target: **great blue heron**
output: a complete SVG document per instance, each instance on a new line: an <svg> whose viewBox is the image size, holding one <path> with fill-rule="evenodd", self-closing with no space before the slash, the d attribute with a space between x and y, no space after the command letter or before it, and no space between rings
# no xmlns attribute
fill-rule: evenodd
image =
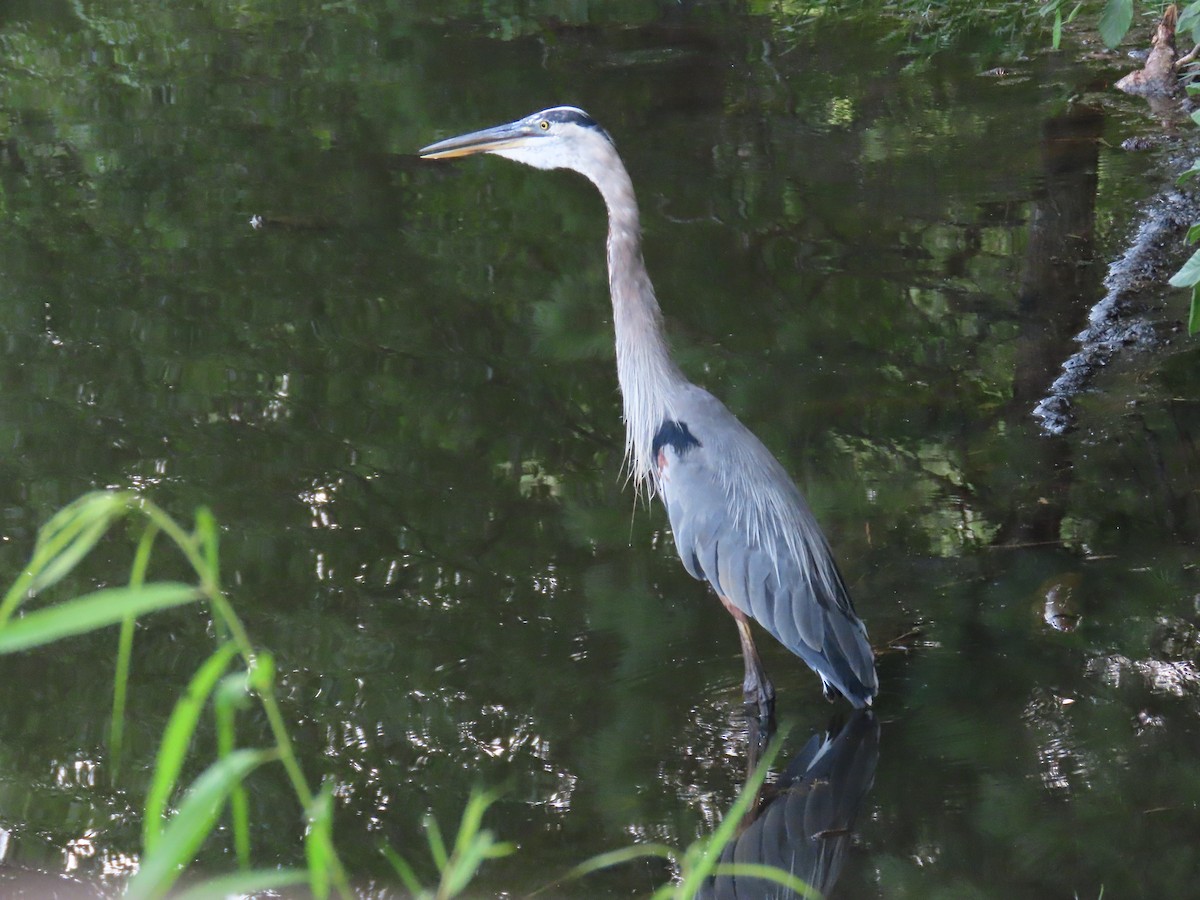
<svg viewBox="0 0 1200 900"><path fill-rule="evenodd" d="M671 358L663 332L661 312L642 258L638 209L632 183L609 134L581 109L564 106L537 112L518 121L444 140L421 149L422 157L442 160L487 152L541 169L571 169L591 179L604 198L609 218L607 256L615 333L617 366L626 427L626 460L637 486L663 498L681 561L692 577L708 581L737 624L745 666L744 697L766 715L773 707L774 689L763 668L748 623L753 618L819 675L827 698L843 695L858 709L870 705L878 687L871 646L823 534L797 487L763 444L711 394L687 380Z"/></svg>

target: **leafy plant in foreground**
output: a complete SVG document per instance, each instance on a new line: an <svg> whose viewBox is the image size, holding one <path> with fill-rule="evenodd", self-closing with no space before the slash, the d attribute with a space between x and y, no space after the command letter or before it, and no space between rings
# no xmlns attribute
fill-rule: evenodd
<svg viewBox="0 0 1200 900"><path fill-rule="evenodd" d="M119 626L110 743L114 771L119 771L135 620L141 615L193 603L207 604L218 640L214 651L199 665L173 709L163 733L143 809L142 851L138 873L128 882L125 897L152 900L168 894L186 900L247 894L305 884L316 898L325 898L333 891L352 897L347 874L334 846L332 834L333 793L331 783L314 793L301 770L275 694L275 671L271 655L255 647L220 586L217 522L206 508L198 511L190 533L151 501L131 492L104 491L87 494L55 514L40 531L29 563L0 601L0 655L14 653L115 625ZM568 880L641 857L662 857L673 864L679 877L655 891L653 898L692 898L709 877L723 874L768 879L806 898L820 895L795 875L765 865L720 863L720 855L753 802L783 741L780 733L716 832L679 852L661 844L643 844L596 856L567 873ZM382 848L401 882L416 900L447 900L464 892L484 861L513 853L515 845L497 840L481 823L496 794L475 790L471 795L452 845L448 846L436 821L430 815L424 822L431 855L440 875L436 887L424 888L411 865L390 847ZM305 817L306 870L251 868L249 806L243 781L265 764L283 765ZM22 608L66 578L122 520L140 528L127 585L98 590L35 609ZM177 882L227 810L239 870L174 890ZM216 726L217 758L180 793L180 780L192 741L208 709ZM197 577L195 583L145 581L154 545L160 536L176 547ZM261 748L238 748L235 730L237 713L256 701L265 714L274 744Z"/></svg>
<svg viewBox="0 0 1200 900"><path fill-rule="evenodd" d="M517 849L513 843L496 841L490 831L482 828L482 817L498 796L493 793L473 790L464 813L454 844L448 852L439 826L432 815L425 816L424 825L431 854L440 874L439 884L433 889L424 887L409 864L391 848L385 845L382 850L400 879L415 900L446 900L459 894L466 888L484 861L510 854Z"/></svg>
<svg viewBox="0 0 1200 900"><path fill-rule="evenodd" d="M219 644L198 669L170 716L157 755L143 816L143 850L139 870L126 887L129 898L155 898L167 895L228 807L240 871L190 889L187 896L244 893L307 882L315 897L327 897L332 887L349 896L348 879L331 841L332 806L328 790L313 794L300 767L275 694L274 666L270 655L254 647L220 586L217 524L210 512L201 508L190 533L153 503L133 493L106 491L87 494L58 512L40 531L29 563L0 602L0 654L17 652L113 625L120 625L110 738L115 768L119 766L134 622L142 614L193 603L208 606ZM242 782L252 772L264 763L282 764L307 819L306 844L308 871L250 869L249 813ZM87 557L101 539L124 519L141 528L127 585L98 590L15 616L32 598L54 587ZM168 814L191 743L205 708L211 705L216 723L218 756L183 792L173 812ZM159 535L176 547L197 577L195 583L144 581L154 544ZM234 729L237 711L256 700L264 712L274 745L257 749L237 748Z"/></svg>

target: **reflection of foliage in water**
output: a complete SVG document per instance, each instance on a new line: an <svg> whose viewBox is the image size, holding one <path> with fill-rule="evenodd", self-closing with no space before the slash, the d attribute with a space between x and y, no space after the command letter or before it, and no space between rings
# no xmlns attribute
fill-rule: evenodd
<svg viewBox="0 0 1200 900"><path fill-rule="evenodd" d="M995 883L1008 893L1137 894L1122 861L1105 857L1114 819L1137 822L1132 851L1152 862L1156 812L1190 793L1187 714L1196 697L1158 693L1152 663L1186 663L1193 588L1177 536L1195 536L1186 405L1161 405L1153 379L1090 401L1121 440L1080 435L1066 485L1052 477L1055 459L1014 398L1044 331L1017 298L1047 182L1032 117L1063 115L1074 75L1046 56L1019 62L1020 79L988 80L1002 31L966 28L918 67L908 50L952 38L850 13L795 21L777 4L757 15L678 19L677 4L631 4L598 23L584 6L371 5L112 3L38 12L0 25L0 216L0 381L0 490L5 536L18 547L50 510L93 484L138 485L175 510L211 500L226 523L230 584L275 652L311 770L331 767L339 780L338 834L377 834L404 848L423 809L452 822L475 780L516 786L499 805L500 834L525 848L488 886L524 885L530 864L560 871L628 833L675 842L716 821L741 773L723 694L738 676L723 615L680 572L658 511L633 513L619 477L620 438L602 257L603 214L584 185L498 166L416 167L404 155L432 138L519 115L544 99L582 101L613 130L641 191L650 261L684 367L727 400L797 474L837 545L873 633L896 634L914 617L930 623L925 652L884 661L895 720L884 734L877 804L857 868L920 896ZM97 697L38 658L15 664L27 700L4 708L5 813L25 808L22 858L56 865L60 848L80 835L62 811L87 809L98 868L135 845L122 792L45 775L104 758L86 732ZM1070 636L1044 634L1033 607L1037 586L1074 567L1082 570L1087 624ZM149 709L162 708L180 677L179 646L196 635L150 631L134 674ZM1106 157L1097 220L1118 229L1134 187ZM1028 519L1055 507L1066 549L1016 547ZM801 672L784 688L806 715L826 716ZM82 643L71 656L77 670L104 670L110 647ZM130 726L144 747L162 727L150 715ZM1168 370L1171 396L1187 397L1183 362ZM349 863L366 874L386 871L367 849ZM270 823L278 785L256 795Z"/></svg>
<svg viewBox="0 0 1200 900"><path fill-rule="evenodd" d="M814 24L831 19L866 21L877 20L887 28L889 39L903 44L904 52L920 57L943 51L959 49L962 36L969 32L984 37L998 58L1006 58L1026 52L1045 39L1046 30L1037 7L1020 0L983 4L961 0L835 0L825 3L815 3L804 0L760 0L751 4L751 9L772 19L784 33L800 31Z"/></svg>

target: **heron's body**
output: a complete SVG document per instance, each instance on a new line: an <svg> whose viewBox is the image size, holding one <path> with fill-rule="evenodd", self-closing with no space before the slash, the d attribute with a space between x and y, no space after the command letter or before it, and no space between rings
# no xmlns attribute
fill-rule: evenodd
<svg viewBox="0 0 1200 900"><path fill-rule="evenodd" d="M488 152L541 168L570 168L587 176L602 193L610 217L607 251L620 388L623 397L627 459L636 482L662 497L680 556L689 574L710 584L737 621L746 664L745 691L763 707L772 703L773 690L763 671L749 631L748 618L756 621L819 674L829 696L839 692L857 707L869 706L878 688L872 651L825 539L797 487L765 446L715 397L687 380L671 359L663 333L661 313L641 255L638 211L632 184L609 136L585 113L569 106L542 111L512 124L443 141L420 151L435 159Z"/></svg>

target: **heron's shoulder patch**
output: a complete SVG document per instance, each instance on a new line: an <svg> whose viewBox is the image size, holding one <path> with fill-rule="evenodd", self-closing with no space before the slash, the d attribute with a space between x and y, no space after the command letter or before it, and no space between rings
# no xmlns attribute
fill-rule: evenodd
<svg viewBox="0 0 1200 900"><path fill-rule="evenodd" d="M677 420L665 420L653 438L652 453L656 458L661 449L666 446L671 447L681 457L687 454L690 450L702 446L700 442L691 432L685 422Z"/></svg>

